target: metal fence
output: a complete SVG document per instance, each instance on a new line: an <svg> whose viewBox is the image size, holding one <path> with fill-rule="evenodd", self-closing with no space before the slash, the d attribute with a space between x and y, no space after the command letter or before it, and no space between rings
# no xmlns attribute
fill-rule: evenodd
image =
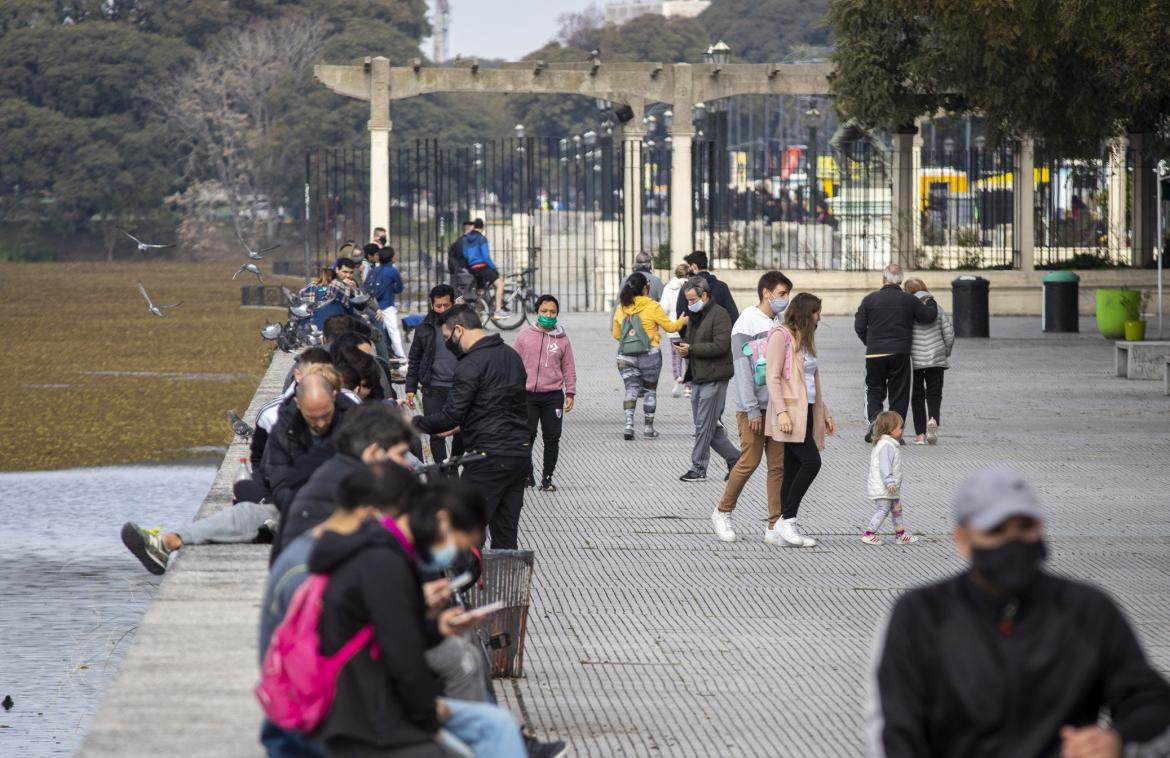
<svg viewBox="0 0 1170 758"><path fill-rule="evenodd" d="M920 152L915 195L920 217L920 233L915 246L915 267L939 269L1010 269L1016 264L1016 247L1014 233L1014 151L1009 147L994 149L973 147L969 150L932 150L924 147Z"/></svg>
<svg viewBox="0 0 1170 758"><path fill-rule="evenodd" d="M1100 158L1072 160L1045 155L1041 147L1037 155L1035 175L1035 241L1037 266L1051 266L1068 263L1087 265L1130 262L1125 238L1112 247L1109 238L1111 232L1123 237L1128 236L1129 214L1111 231L1109 221L1109 169L1104 147ZM1126 191L1126 176L1120 176L1120 191Z"/></svg>

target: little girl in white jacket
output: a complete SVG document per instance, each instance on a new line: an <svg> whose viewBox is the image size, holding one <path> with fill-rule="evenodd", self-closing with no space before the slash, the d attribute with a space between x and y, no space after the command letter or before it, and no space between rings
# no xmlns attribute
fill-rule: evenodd
<svg viewBox="0 0 1170 758"><path fill-rule="evenodd" d="M887 516L891 516L895 530L895 541L900 544L909 544L917 541L919 537L906 533L903 525L900 493L902 481L901 438L904 421L900 414L894 411L886 411L879 414L875 420L873 430L873 442L867 487L867 496L874 502L875 511L862 537L863 542L873 545L884 544L877 532Z"/></svg>

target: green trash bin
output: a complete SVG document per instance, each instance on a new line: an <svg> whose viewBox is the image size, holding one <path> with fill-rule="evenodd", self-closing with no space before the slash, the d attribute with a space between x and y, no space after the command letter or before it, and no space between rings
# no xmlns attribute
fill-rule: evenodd
<svg viewBox="0 0 1170 758"><path fill-rule="evenodd" d="M1042 331L1047 332L1079 333L1079 275L1070 271L1053 271L1043 278L1042 318Z"/></svg>

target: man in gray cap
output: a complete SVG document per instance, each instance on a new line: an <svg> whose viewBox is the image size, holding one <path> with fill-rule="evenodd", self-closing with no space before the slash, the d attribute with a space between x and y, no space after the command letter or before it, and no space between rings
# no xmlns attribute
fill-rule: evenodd
<svg viewBox="0 0 1170 758"><path fill-rule="evenodd" d="M965 481L956 497L954 541L959 554L970 561L970 569L958 576L908 592L897 602L878 642L865 726L867 756L1059 756L1075 758L1170 755L1170 685L1150 667L1131 628L1115 603L1099 589L1043 571L1047 553L1039 504L1034 491L1018 473L1003 468L982 470ZM1102 725L1102 712L1109 712L1109 725Z"/></svg>

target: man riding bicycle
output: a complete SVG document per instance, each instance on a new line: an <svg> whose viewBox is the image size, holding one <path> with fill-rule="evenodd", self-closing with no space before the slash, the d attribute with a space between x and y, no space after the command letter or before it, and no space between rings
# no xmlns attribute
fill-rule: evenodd
<svg viewBox="0 0 1170 758"><path fill-rule="evenodd" d="M475 278L477 288L485 289L494 284L495 290L495 312L501 315L508 314L503 305L504 293L504 281L491 257L488 239L483 235L484 223L483 219L478 218L473 221L473 229L463 237L463 253L467 261L468 267Z"/></svg>

